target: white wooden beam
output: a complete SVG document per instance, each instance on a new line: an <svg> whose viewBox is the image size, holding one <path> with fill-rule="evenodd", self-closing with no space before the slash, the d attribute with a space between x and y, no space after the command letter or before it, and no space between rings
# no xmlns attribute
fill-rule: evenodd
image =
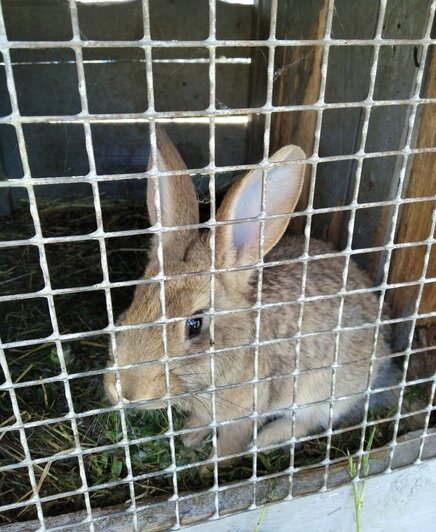
<svg viewBox="0 0 436 532"><path fill-rule="evenodd" d="M362 511L362 532L385 532L392 529L396 532L417 532L435 530L436 516L436 460L429 460L417 466L402 469L367 479L367 483ZM304 532L319 531L352 532L356 527L352 487L351 483L333 490L274 504L262 509L240 513L215 521L204 522L183 529L190 532Z"/></svg>

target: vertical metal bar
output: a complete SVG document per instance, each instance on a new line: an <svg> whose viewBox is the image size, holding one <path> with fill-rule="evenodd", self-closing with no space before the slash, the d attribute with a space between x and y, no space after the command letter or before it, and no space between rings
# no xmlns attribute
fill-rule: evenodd
<svg viewBox="0 0 436 532"><path fill-rule="evenodd" d="M151 166L148 179L153 179L154 185L154 200L157 221L155 225L157 244L157 253L159 272L157 278L160 287L159 294L161 309L161 316L164 321L162 328L163 355L161 359L164 365L166 395L168 396L167 403L167 410L169 433L169 440L171 459L171 466L167 470L172 472L173 488L173 495L170 500L175 503L175 514L176 520L175 529L180 528L180 511L178 491L177 466L175 450L174 427L171 396L168 348L166 314L165 286L164 281L164 268L161 202L159 186L159 174L157 152L156 129L155 118L151 118L149 122L150 134L150 154ZM148 101L148 112L155 115L154 85L152 58L152 45L150 27L150 9L148 0L143 0L144 47L146 62L146 70Z"/></svg>
<svg viewBox="0 0 436 532"><path fill-rule="evenodd" d="M424 421L423 431L421 435L421 439L418 456L415 462L415 465L421 463L426 441L429 435L429 427L430 419L433 409L433 405L436 395L436 375L433 375L433 381L432 381L430 393ZM427 247L426 254L424 261L423 273L420 280L423 281L426 276L426 272L430 257L427 258L427 253L430 254L433 247L436 243L435 235L436 215L436 207L433 211L433 218L432 227L429 234L429 239ZM420 300L422 296L422 293L417 295ZM420 285L423 289L423 284ZM417 307L419 309L419 303Z"/></svg>
<svg viewBox="0 0 436 532"><path fill-rule="evenodd" d="M95 179L97 173L96 169L90 122L84 122L85 143L89 166L89 175L91 182L96 220L97 230L103 278L103 282L106 286L104 290L111 346L114 354L114 358L117 364L117 352L115 334L113 330L114 322L112 303L109 285L110 284L107 257L106 243L103 234L103 225L100 198L97 181ZM115 373L116 375L116 385L119 397L120 411L119 409L123 437L121 442L125 443L124 448L126 463L127 475L131 500L131 509L133 513L133 525L135 532L137 529L137 524L136 505L130 451L128 444L127 424L125 414L124 405L122 400L121 389L118 370L116 365ZM82 110L83 115L88 115L89 111L82 50L82 46L74 46L78 78L78 86ZM76 0L69 0L73 34L74 40L80 40L80 32ZM90 515L91 521L90 526L93 530L92 514Z"/></svg>
<svg viewBox="0 0 436 532"><path fill-rule="evenodd" d="M85 76L84 71L82 51L81 47L75 45L74 49L78 76L78 87L83 115L88 113L88 107ZM90 172L89 177L96 177L96 172L90 124L84 122L85 142ZM97 232L103 233L101 208L97 182L93 181L91 184L93 195L94 207L96 215ZM75 39L80 39L80 34L78 18L77 7L75 0L69 0L69 4L72 24L73 35ZM99 246L104 283L109 283L106 251L104 238L99 238ZM87 483L85 474L84 479L86 509L90 526L90 530L93 531L94 527L92 520L92 511L89 496ZM105 297L109 326L113 326L112 304L110 295L110 291L107 287L105 290ZM84 470L83 458L81 454L81 446L78 434L75 442L78 453L79 461ZM120 411L123 435L123 440L127 436L125 418L123 424L124 410ZM112 331L111 338L114 355L116 357L116 349L114 335ZM131 489L132 500L134 500L134 493ZM121 388L118 382L120 396ZM129 461L126 456L126 465ZM128 450L126 447L126 455Z"/></svg>
<svg viewBox="0 0 436 532"><path fill-rule="evenodd" d="M340 296L340 301L338 313L338 320L335 335L335 346L332 376L332 383L329 414L329 418L324 480L323 488L327 489L328 476L330 459L332 426L333 422L333 405L335 397L335 389L336 371L338 367L338 361L343 310L345 298L349 267L351 259L352 244L356 214L358 207L358 199L364 158L358 160L352 199L350 203L350 217L347 229L347 240L345 250L345 261L342 276L342 285L339 292ZM361 138L358 153L364 157L370 118L373 101L380 49L380 44L376 43L374 47L373 55L370 72L370 81L367 96L364 107L364 118L362 128ZM379 9L375 39L381 39L386 10L387 0L380 0L380 5ZM376 344L374 342L372 351L368 378L368 382L372 373L375 360L375 348ZM364 445L365 433L365 427L362 431L361 447ZM365 413L369 404L369 396L368 394L365 406Z"/></svg>
<svg viewBox="0 0 436 532"><path fill-rule="evenodd" d="M268 112L265 115L265 125L263 139L264 144L263 155L263 159L261 163L262 173L261 206L261 211L259 215L259 236L258 259L256 263L257 280L256 295L255 335L253 390L253 457L252 466L253 470L251 480L253 484L253 494L250 509L257 508L256 498L257 492L257 459L258 453L257 442L258 422L259 418L258 407L258 381L259 349L261 318L264 254L264 240L266 212L267 176L267 171L265 167L269 164L269 151L271 131L271 116L274 82L275 48L278 2L277 0L272 0L270 12L270 28L268 40L270 44L268 52L267 78L266 99L265 108Z"/></svg>
<svg viewBox="0 0 436 532"><path fill-rule="evenodd" d="M210 237L209 241L211 265L210 270L210 322L209 326L210 344L208 351L210 363L211 387L210 385L211 401L211 414L213 471L214 483L213 487L215 512L213 518L219 518L219 486L218 463L218 445L216 399L215 347L215 266L216 252L215 248L216 244L216 211L215 184L216 172L215 157L216 131L215 116L209 117L209 170L210 174L209 181L210 205ZM209 79L209 111L216 111L216 46L208 46L209 56L209 67L208 71ZM216 0L209 0L209 35L208 39L213 42L216 38Z"/></svg>
<svg viewBox="0 0 436 532"><path fill-rule="evenodd" d="M298 300L299 306L297 325L297 330L295 336L295 366L293 384L292 429L293 436L291 440L289 475L289 489L286 499L292 499L292 492L293 476L295 469L295 447L296 439L295 435L298 386L298 380L300 364L302 330L302 326L304 313L304 301L306 288L308 263L310 259L309 252L312 218L314 210L314 198L317 168L318 162L312 163L308 201L306 212L306 222L304 232L305 239L304 246L304 250L301 256L302 260L302 276L301 281L300 296ZM314 136L313 157L319 160L319 152L323 111L322 106L325 102L325 92L331 37L331 33L334 9L334 0L329 0L325 30L323 41L323 55L321 65L321 74L319 94L319 99L314 105L318 107L317 118Z"/></svg>
<svg viewBox="0 0 436 532"><path fill-rule="evenodd" d="M33 497L29 500L29 504L35 504L37 515L40 525L40 530L45 530L45 523L42 505L39 496L38 484L37 483L32 463L32 459L25 431L23 427L23 422L19 405L17 399L15 390L12 381L3 347L0 341L0 365L3 371L6 383L12 387L9 390L9 396L11 401L13 414L14 414L18 431L20 436L20 441L25 457L21 464L27 468Z"/></svg>
<svg viewBox="0 0 436 532"><path fill-rule="evenodd" d="M42 232L34 189L31 180L31 173L22 125L17 121L15 126L18 142L19 151L24 173L23 180L26 184L29 200L29 206L36 237L39 241L42 237ZM32 459L25 432L22 428L19 428L20 439L25 455L25 460L29 473L29 478L42 531L45 529L44 516L41 503L39 499L38 487L32 465ZM4 59L7 84L11 104L12 114L17 119L20 115L12 65L8 48L4 47L2 51ZM45 289L51 291L50 277L44 244L40 240L37 244L39 255L39 262L43 277ZM77 446L78 439L77 426L74 419L74 410L68 381L64 378L63 383L74 437ZM53 295L47 295L47 301L52 328L55 334L59 334ZM55 343L61 370L61 376L65 378L67 371L61 343L58 339ZM22 420L14 389L9 390L14 413L18 423L22 426ZM86 473L80 456L79 463L81 480L86 494ZM2 349L2 366L5 372L5 378L11 382L11 378L7 365L6 358ZM0 35L6 39L6 33L2 9L0 9ZM85 502L88 508L89 501L84 494Z"/></svg>

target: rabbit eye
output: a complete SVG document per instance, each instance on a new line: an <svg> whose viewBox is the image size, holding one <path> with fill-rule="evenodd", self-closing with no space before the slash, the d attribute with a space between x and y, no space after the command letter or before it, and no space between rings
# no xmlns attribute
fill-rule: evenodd
<svg viewBox="0 0 436 532"><path fill-rule="evenodd" d="M195 318L189 318L186 322L186 329L188 338L192 338L196 336L201 332L202 322L202 318L198 317L193 317Z"/></svg>

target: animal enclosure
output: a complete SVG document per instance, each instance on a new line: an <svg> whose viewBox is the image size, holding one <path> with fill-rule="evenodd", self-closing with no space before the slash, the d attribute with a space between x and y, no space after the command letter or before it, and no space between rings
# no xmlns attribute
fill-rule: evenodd
<svg viewBox="0 0 436 532"><path fill-rule="evenodd" d="M306 501L318 501L327 492L342 497L367 479L369 487L404 474L404 485L418 476L427 492L433 492L436 449L436 259L435 255L436 195L436 78L434 0L179 0L92 1L88 0L0 0L0 523L7 530L160 530L220 525L222 516L237 520L241 511L254 530L306 530L295 518ZM208 435L195 450L183 444L199 427L188 427L169 378L175 357L187 361L192 354L170 352L169 332L176 323L192 319L192 313L168 314L167 288L182 277L207 279L209 302L201 310L210 343L196 355L208 364L207 384L199 393L208 395ZM240 175L261 175L261 206L256 214L259 242L253 262L255 299L247 306L222 309L218 304L220 276L236 271L242 275L248 266L219 264L220 230L251 224L220 219L220 205ZM121 401L123 371L143 372L151 361L123 362L118 354L120 333L158 327L162 346L159 361L166 377L163 409L146 410L147 400ZM368 360L366 389L349 391L345 400L361 394L362 416L357 420L336 423L335 414L344 402L335 382L343 367L343 348L354 334L371 336L363 357ZM174 274L166 263L165 239L194 230L208 235L209 267ZM320 402L327 412L325 428L295 437L297 414L307 407L298 400L298 382L321 370L330 392ZM261 428L280 419L285 409L260 410L262 385L288 378L294 384L287 413L292 433L282 444L260 445ZM267 208L267 182L276 169L304 166L304 182L296 208L270 215ZM199 204L199 220L165 224L164 182L173 183L187 174L192 178ZM265 255L265 230L282 219L290 220L285 237L301 237L300 253L288 258ZM270 272L283 266L295 268L299 293L268 302L263 284ZM221 358L249 348L253 372L244 382L217 382ZM159 316L127 323L122 320L137 291L156 287ZM259 370L263 349L289 344L294 366L281 374L262 375ZM219 433L231 425L240 430L246 421L254 428L249 447L222 456L218 450ZM246 413L226 419L217 414L225 391L249 388L253 403ZM239 320L243 314L251 324L252 337L223 346L217 341L220 319ZM281 313L285 307L296 313L291 332L264 339L262 331L263 315ZM328 367L300 368L306 343L319 341L331 347ZM158 136L163 127L188 168L162 166ZM371 316L350 323L345 319L349 308L368 297L375 303ZM395 367L396 382L374 384L375 366L383 358ZM308 326L308 318L331 301L330 327ZM417 491L403 508L413 524L431 523L420 517ZM300 145L306 156L290 162L274 156L289 145ZM384 392L392 393L396 401L381 408L369 407L373 397ZM339 272L332 283L310 283L318 269ZM113 405L105 396L103 380L112 374L118 395ZM358 518L348 506L336 515L348 530ZM328 507L324 515L313 516L313 529L332 523ZM142 277L153 252L158 269L151 277ZM370 285L353 277L354 262L369 276ZM374 513L379 519L400 518L388 509ZM277 508L292 515L269 521ZM383 352L384 339L389 338L389 353Z"/></svg>

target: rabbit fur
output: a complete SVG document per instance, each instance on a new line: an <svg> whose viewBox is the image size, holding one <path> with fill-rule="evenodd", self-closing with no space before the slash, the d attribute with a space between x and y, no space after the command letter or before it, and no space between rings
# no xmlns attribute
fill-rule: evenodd
<svg viewBox="0 0 436 532"><path fill-rule="evenodd" d="M220 457L247 450L253 441L253 423L257 422L257 446L261 448L324 430L328 427L335 348L335 333L340 305L339 291L343 282L344 257L308 261L305 297L324 295L328 298L304 302L299 352L297 386L292 374L297 368L296 338L303 267L303 261L292 262L263 268L262 304L283 303L279 306L260 310L257 399L257 421L253 418L253 379L255 375L255 332L256 312L252 307L256 303L258 270L248 267L259 259L259 221L216 226L215 268L247 267L215 274L214 311L239 309L239 313L217 314L214 321L215 414L217 423L217 452ZM185 320L171 321L166 325L169 383L172 402L186 413L184 428L197 430L184 433L184 445L197 446L210 432L213 403L208 388L212 385L210 355L205 353L210 347L210 277L207 273L211 266L210 231L190 228L162 233L164 275L177 277L164 282L166 318L202 316L201 334L189 339ZM368 385L373 389L390 384L394 373L390 359L382 359L390 352L387 340L381 335L378 340L371 383L368 379L374 331L369 327L340 332L334 394L333 423L361 415ZM119 370L122 402L141 401L139 407L149 409L165 408L168 403L161 399L166 393L165 365L162 361L164 350L161 324L119 331L116 338L118 364L136 366ZM293 212L304 181L304 152L296 146L286 146L269 158L272 163L283 163L268 170L265 209L267 216ZM198 202L190 175L159 176L162 227L199 224ZM254 169L236 182L227 193L216 215L218 222L251 218L260 215L262 191L262 169ZM264 224L264 263L300 258L304 250L304 237L283 237L290 216L268 219ZM157 281L137 286L131 307L121 316L119 324L124 325L152 322L161 318L160 286ZM379 301L373 293L345 295L340 327L349 327L375 322ZM186 168L178 152L162 129L157 128L157 166L160 171L179 171ZM346 285L347 290L371 287L370 278L350 260ZM158 241L155 235L144 277L150 280L159 274ZM152 225L157 223L153 178L149 179L147 193L148 211ZM105 387L108 396L113 403L120 401L113 371L105 374ZM324 242L311 240L309 254L313 256L331 253L333 249ZM295 412L294 434L291 419L293 408ZM263 342L278 339L282 341L268 344Z"/></svg>

